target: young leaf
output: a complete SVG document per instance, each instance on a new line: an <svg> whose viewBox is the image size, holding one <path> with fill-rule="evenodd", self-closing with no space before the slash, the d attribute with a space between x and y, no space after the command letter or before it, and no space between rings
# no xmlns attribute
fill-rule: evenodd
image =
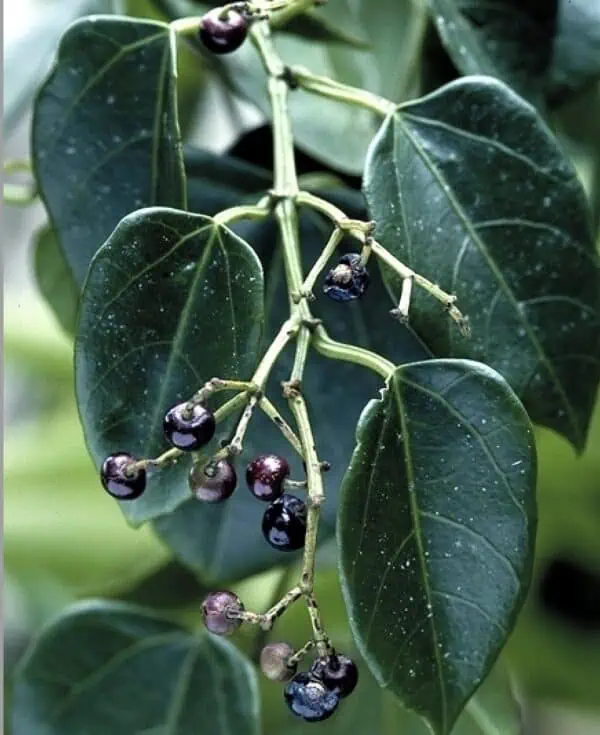
<svg viewBox="0 0 600 735"><path fill-rule="evenodd" d="M438 735L447 735L470 696L489 671L512 628L527 589L531 572L536 521L535 495L536 463L533 433L525 411L505 381L490 368L470 361L436 360L397 367L382 397L367 404L357 428L357 445L341 491L338 526L342 583L350 620L357 643L380 684L393 692L405 706L424 716Z"/></svg>
<svg viewBox="0 0 600 735"><path fill-rule="evenodd" d="M196 735L199 731L225 735L259 735L259 706L254 672L249 662L230 643L208 635L192 635L179 626L157 617L143 608L117 603L89 602L74 605L44 630L16 672L12 703L12 726L15 733L43 733L47 735L102 735L130 735L134 733L176 733L180 735Z"/></svg>
<svg viewBox="0 0 600 735"><path fill-rule="evenodd" d="M462 74L488 74L503 80L521 94L540 106L544 106L544 96L550 97L582 87L600 76L600 7L595 0L556 0L542 4L537 0L500 0L491 4L478 0L429 0L430 9L441 40L452 60Z"/></svg>
<svg viewBox="0 0 600 735"><path fill-rule="evenodd" d="M39 231L35 237L34 265L36 280L40 291L53 311L60 324L67 333L73 334L75 330L78 310L80 289L68 265L55 233L50 227L46 226Z"/></svg>
<svg viewBox="0 0 600 735"><path fill-rule="evenodd" d="M441 314L439 304L417 289L411 313L412 324L438 356L469 357L490 364L506 378L523 401L533 420L563 434L579 451L583 448L600 375L600 292L599 263L590 230L586 200L577 175L535 110L499 81L478 77L457 81L420 100L402 106L383 125L371 147L365 172L364 189L372 218L377 221L377 236L387 249L418 272L436 280L442 288L457 295L459 308L471 319L472 337L467 339ZM400 283L388 272L389 282L395 299L399 299Z"/></svg>
<svg viewBox="0 0 600 735"><path fill-rule="evenodd" d="M81 287L92 257L122 218L133 210L152 205L185 207L185 182L176 105L174 38L167 24L92 15L71 25L61 40L55 68L36 98L32 131L34 165L37 183L73 278Z"/></svg>
<svg viewBox="0 0 600 735"><path fill-rule="evenodd" d="M124 218L93 260L83 292L75 348L76 393L87 445L97 467L106 455L124 450L140 457L155 457L167 448L162 429L163 416L172 405L187 399L211 377L249 379L256 365L263 315L263 281L261 265L250 247L233 233L210 218L167 209L156 208L136 212ZM137 524L171 511L189 496L186 473L189 469L189 459L150 477L146 491L137 501L120 503L129 522Z"/></svg>

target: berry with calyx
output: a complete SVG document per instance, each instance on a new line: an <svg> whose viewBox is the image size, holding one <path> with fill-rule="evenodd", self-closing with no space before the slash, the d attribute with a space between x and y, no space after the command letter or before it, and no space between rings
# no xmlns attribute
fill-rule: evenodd
<svg viewBox="0 0 600 735"><path fill-rule="evenodd" d="M334 691L342 698L347 696L352 693L356 686L358 681L358 670L356 665L351 658L343 654L334 654L329 656L317 658L310 669L310 674L321 681L329 690Z"/></svg>
<svg viewBox="0 0 600 735"><path fill-rule="evenodd" d="M237 476L234 466L229 460L222 459L214 463L205 464L196 462L191 468L188 479L191 491L198 500L209 503L219 503L230 497L236 488Z"/></svg>
<svg viewBox="0 0 600 735"><path fill-rule="evenodd" d="M266 540L273 547L281 551L294 551L300 549L304 546L306 531L307 509L306 504L300 499L290 494L283 494L279 499L275 501L266 509L262 523L262 530Z"/></svg>
<svg viewBox="0 0 600 735"><path fill-rule="evenodd" d="M325 294L335 301L345 302L357 299L363 295L369 284L369 277L367 269L361 262L361 255L354 253L350 253L342 256L335 267L330 270L326 276L323 290Z"/></svg>
<svg viewBox="0 0 600 735"><path fill-rule="evenodd" d="M297 668L297 662L290 666L288 663L289 658L294 655L295 651L288 643L282 642L274 642L266 645L262 650L260 656L260 666L262 671L266 677L273 681L284 682L289 680L295 675Z"/></svg>
<svg viewBox="0 0 600 735"><path fill-rule="evenodd" d="M206 13L200 21L199 34L199 39L206 49L215 54L225 54L230 53L238 49L246 39L249 25L247 16L233 9L224 10L220 7Z"/></svg>
<svg viewBox="0 0 600 735"><path fill-rule="evenodd" d="M209 594L205 599L202 605L202 612L204 624L209 631L218 635L229 635L239 628L242 622L241 618L236 618L236 613L240 613L244 610L244 606L239 597L231 591L216 591Z"/></svg>
<svg viewBox="0 0 600 735"><path fill-rule="evenodd" d="M181 403L170 409L164 417L163 426L165 437L170 444L179 449L187 451L194 451L207 444L212 438L215 432L216 424L213 413L204 406L197 404L190 408L187 403Z"/></svg>
<svg viewBox="0 0 600 735"><path fill-rule="evenodd" d="M330 690L319 680L307 673L299 673L289 682L284 691L284 697L287 704L292 713L308 722L322 721L330 717L338 706L340 697L335 691Z"/></svg>
<svg viewBox="0 0 600 735"><path fill-rule="evenodd" d="M283 491L283 486L284 480L290 475L290 468L288 462L282 457L270 454L258 456L248 466L246 472L246 478L248 486L253 495L258 499L270 502L280 497Z"/></svg>
<svg viewBox="0 0 600 735"><path fill-rule="evenodd" d="M146 485L146 472L144 468L139 468L133 472L129 470L137 461L132 455L122 452L108 456L103 462L100 473L102 485L109 494L119 500L133 500L137 498L144 492Z"/></svg>

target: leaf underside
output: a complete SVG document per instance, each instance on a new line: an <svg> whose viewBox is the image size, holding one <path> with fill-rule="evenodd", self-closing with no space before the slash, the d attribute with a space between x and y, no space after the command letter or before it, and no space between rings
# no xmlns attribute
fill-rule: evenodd
<svg viewBox="0 0 600 735"><path fill-rule="evenodd" d="M533 433L525 411L505 381L484 365L462 360L435 360L398 367L381 399L368 403L357 428L357 445L342 487L338 523L342 583L352 629L360 649L380 684L394 693L406 707L425 717L439 735L446 735L475 689L488 673L511 630L529 584L536 524L535 489L536 467Z"/></svg>

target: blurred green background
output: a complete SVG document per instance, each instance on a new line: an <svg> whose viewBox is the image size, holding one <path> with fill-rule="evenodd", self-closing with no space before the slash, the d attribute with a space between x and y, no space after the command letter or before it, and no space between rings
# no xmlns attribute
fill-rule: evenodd
<svg viewBox="0 0 600 735"><path fill-rule="evenodd" d="M117 506L102 492L84 446L72 389L72 355L70 341L38 293L33 279L32 242L45 217L40 203L24 208L4 208L5 313L4 318L5 339L4 594L6 676L38 628L69 602L81 597L124 594L169 561L169 553L148 529L133 531L126 525ZM540 523L534 585L505 655L515 670L525 704L527 732L551 735L600 733L600 406L598 402L586 452L579 459L565 441L548 431L539 430L540 475L539 488ZM28 134L32 94L50 65L57 35L86 3L42 0L8 0L5 4L5 159L28 158ZM231 144L242 130L260 123L260 114L244 105L226 103L218 83L204 84L203 72L183 59L182 80L184 119L191 140L219 151ZM321 595L331 599L327 623L340 638L349 637L334 571L329 571L321 582ZM264 607L277 581L278 570L242 584L250 607ZM275 690L265 685L265 730L280 727L282 712L278 693L276 706L271 707ZM594 174L587 150L572 148L584 183L590 188ZM301 624L292 617L286 629L290 637L301 639ZM564 117L568 126L578 121L577 99ZM176 577L164 585L165 596L175 592ZM195 621L196 602L181 614ZM134 8L143 15L149 4L137 1ZM596 132L597 155L600 149L600 134ZM250 646L250 641L241 639L241 646Z"/></svg>

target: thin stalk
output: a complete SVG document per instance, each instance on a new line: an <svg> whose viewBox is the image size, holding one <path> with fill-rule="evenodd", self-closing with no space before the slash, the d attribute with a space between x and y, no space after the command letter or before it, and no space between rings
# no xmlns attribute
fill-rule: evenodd
<svg viewBox="0 0 600 735"><path fill-rule="evenodd" d="M394 364L381 356L365 349L335 341L329 337L324 327L318 325L313 335L313 345L317 352L327 357L357 364L369 369L377 373L386 381L395 368Z"/></svg>
<svg viewBox="0 0 600 735"><path fill-rule="evenodd" d="M229 208L220 212L214 216L214 221L219 224L227 225L235 221L248 219L251 220L264 219L269 213L268 207L257 205L242 205Z"/></svg>
<svg viewBox="0 0 600 735"><path fill-rule="evenodd" d="M302 288L303 295L308 298L312 293L315 283L330 259L334 254L343 238L343 232L336 226L322 252L314 264L303 283Z"/></svg>
<svg viewBox="0 0 600 735"><path fill-rule="evenodd" d="M272 402L264 395L260 400L258 406L279 429L284 436L298 454L303 458L303 452L301 443L291 427L288 425Z"/></svg>

